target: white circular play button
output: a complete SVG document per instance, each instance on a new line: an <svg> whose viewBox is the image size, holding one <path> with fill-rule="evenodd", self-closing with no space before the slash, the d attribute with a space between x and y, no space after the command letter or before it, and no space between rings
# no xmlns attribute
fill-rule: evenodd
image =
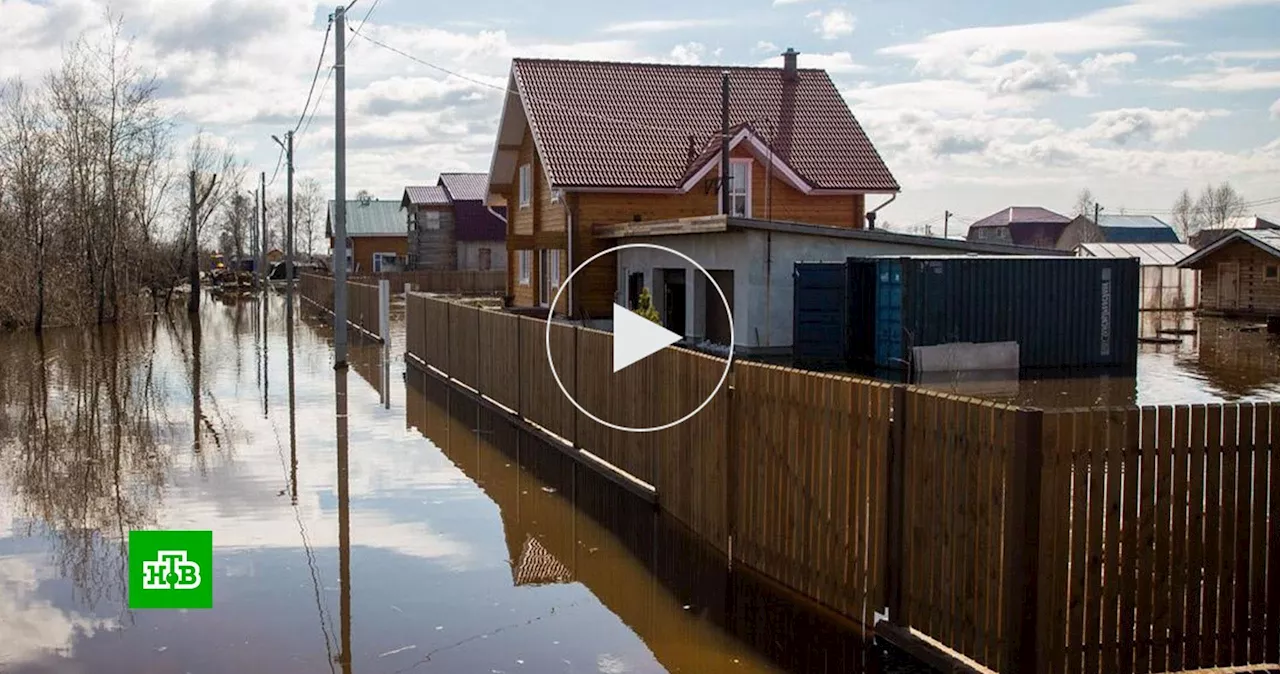
<svg viewBox="0 0 1280 674"><path fill-rule="evenodd" d="M709 288L714 288L719 299L724 306L730 340L723 370L713 389L697 407L674 421L650 427L639 427L617 424L601 418L587 409L567 390L558 373L551 347L552 312L548 313L545 330L545 344L549 366L554 379L562 394L583 414L596 422L615 430L638 433L659 431L674 427L694 417L710 403L722 388L730 370L736 339L733 328L732 307L723 290L711 274L698 262L681 252L664 246L645 243L633 243L616 246L597 253L574 268L556 291L549 307L556 307L564 291L580 271L603 256L623 250L641 248L654 249L677 257L690 264L706 277ZM613 332L612 371L614 375L683 339L681 335L615 303L613 307Z"/></svg>

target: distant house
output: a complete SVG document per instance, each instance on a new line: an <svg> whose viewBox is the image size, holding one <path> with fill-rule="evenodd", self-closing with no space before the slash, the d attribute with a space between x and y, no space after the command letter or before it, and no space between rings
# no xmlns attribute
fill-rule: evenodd
<svg viewBox="0 0 1280 674"><path fill-rule="evenodd" d="M970 226L967 237L968 241L995 243L1001 243L1042 248L1054 248L1062 232L1071 221L1070 218L1041 207L1021 207L1016 206L1007 208L977 221Z"/></svg>
<svg viewBox="0 0 1280 674"><path fill-rule="evenodd" d="M1179 263L1179 268L1200 270L1200 309L1202 313L1257 318L1280 317L1280 230L1268 229L1238 229L1188 256Z"/></svg>
<svg viewBox="0 0 1280 674"><path fill-rule="evenodd" d="M1189 242L1194 249L1199 249L1224 237L1236 230L1245 229L1251 230L1280 229L1280 223L1254 215L1229 219L1221 225L1202 229L1191 235Z"/></svg>
<svg viewBox="0 0 1280 674"><path fill-rule="evenodd" d="M1073 250L1078 246L1085 243L1140 244L1157 243L1181 243L1180 239L1175 230L1162 220L1152 215L1112 215L1102 214L1097 223L1087 216L1078 216L1065 228L1057 242L1057 248L1064 250Z"/></svg>
<svg viewBox="0 0 1280 674"><path fill-rule="evenodd" d="M1076 247L1076 255L1083 257L1114 258L1137 258L1141 264L1140 297L1140 311L1182 311L1195 309L1197 305L1199 274L1196 270L1178 268L1178 263L1195 251L1190 245L1179 243L1152 243L1136 244L1114 243L1084 243Z"/></svg>
<svg viewBox="0 0 1280 674"><path fill-rule="evenodd" d="M485 199L488 176L482 173L442 173L436 185L427 187L407 187L401 201L402 208L406 211L409 236L408 266L412 269L472 270L481 271L506 269L506 210L504 206L488 206Z"/></svg>
<svg viewBox="0 0 1280 674"><path fill-rule="evenodd" d="M347 201L345 222L348 241L347 258L348 270L357 273L375 273L402 269L408 252L408 240L404 215L399 202L395 201L364 198ZM335 242L333 223L336 202L329 201L326 223L326 233L332 252Z"/></svg>
<svg viewBox="0 0 1280 674"><path fill-rule="evenodd" d="M729 217L790 222L852 231L863 227L867 195L898 193L899 186L825 70L798 68L796 52L787 50L781 68L514 59L491 164L489 193L501 196L508 207L509 294L515 307L540 308L583 318L609 317L615 300L621 302L617 255L606 255L578 274L555 307L548 307L564 279L578 264L618 243L597 233L597 228L624 223L714 216L721 213L722 77L729 80ZM692 311L700 284L696 270L668 254L669 269L636 269L646 285L685 274L684 300ZM720 266L720 259L700 257L732 280L738 302L754 301L758 289L737 269ZM677 250L684 242L667 239ZM792 260L775 260L786 268Z"/></svg>

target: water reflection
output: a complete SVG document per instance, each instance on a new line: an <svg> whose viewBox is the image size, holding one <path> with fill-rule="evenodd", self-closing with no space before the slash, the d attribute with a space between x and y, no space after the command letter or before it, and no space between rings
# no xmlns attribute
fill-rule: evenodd
<svg viewBox="0 0 1280 674"><path fill-rule="evenodd" d="M504 416L476 403L430 376L414 370L407 373L408 424L429 437L501 510L512 586L519 587L561 587L581 584L643 640L663 670L673 672L774 671L816 672L911 671L884 664L882 655L838 619L781 591L747 571L729 569L725 559L676 522L569 458L555 447L516 428ZM572 663L591 672L603 663ZM619 666L647 669L637 662L618 662Z"/></svg>

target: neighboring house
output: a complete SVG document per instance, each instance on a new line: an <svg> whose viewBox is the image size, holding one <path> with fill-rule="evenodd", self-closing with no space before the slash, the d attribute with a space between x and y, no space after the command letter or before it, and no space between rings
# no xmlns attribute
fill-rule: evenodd
<svg viewBox="0 0 1280 674"><path fill-rule="evenodd" d="M365 198L347 201L345 222L348 241L347 262L349 272L365 274L401 270L407 255L408 241L404 215L399 203L395 201ZM326 234L332 251L334 246L333 217L335 213L335 202L329 201L326 223Z"/></svg>
<svg viewBox="0 0 1280 674"><path fill-rule="evenodd" d="M596 236L610 246L625 244L655 244L681 251L701 264L724 292L724 301L695 266L653 248L631 248L617 252L618 304L635 309L641 288L650 288L663 326L694 341L706 340L721 345L729 344L728 323L724 316L726 300L731 310L737 350L744 353L782 356L790 354L793 342L794 265L795 261L839 261L851 257L898 255L907 256L967 253L1023 255L1070 254L1004 244L960 241L880 230L841 228L742 218L727 218L718 215L678 220L618 224L596 228Z"/></svg>
<svg viewBox="0 0 1280 674"><path fill-rule="evenodd" d="M1145 244L1150 243L1181 243L1180 239L1175 230L1162 220L1152 215L1112 215L1102 214L1096 224L1093 219L1082 215L1075 218L1065 229L1058 240L1057 247L1062 250L1074 250L1078 246L1085 243Z"/></svg>
<svg viewBox="0 0 1280 674"><path fill-rule="evenodd" d="M594 227L629 222L716 215L722 211L719 192L722 76L728 75L731 214L737 217L798 222L853 230L863 227L867 194L896 194L900 188L824 70L797 68L796 53L788 49L781 68L702 66L526 59L514 59L490 173L489 194L502 196L508 207L509 294L515 307L546 307L571 269L616 242L596 235ZM608 317L618 292L616 255L607 255L578 274L554 310L579 319Z"/></svg>
<svg viewBox="0 0 1280 674"><path fill-rule="evenodd" d="M1076 247L1076 256L1106 258L1137 258L1141 266L1141 278L1140 311L1179 311L1194 310L1197 305L1199 273L1192 269L1178 269L1178 263L1195 251L1190 245L1179 243L1158 243L1136 244L1110 243L1084 243Z"/></svg>
<svg viewBox="0 0 1280 674"><path fill-rule="evenodd" d="M1005 209L974 222L968 230L967 241L999 243L1050 249L1054 248L1066 226L1071 222L1070 218L1041 207L1025 207L1014 206Z"/></svg>
<svg viewBox="0 0 1280 674"><path fill-rule="evenodd" d="M506 231L505 206L490 207L485 202L487 175L482 173L442 173L435 186L407 187L400 203L406 212L409 237L409 268L414 269L472 270L480 271L506 269L505 237Z"/></svg>
<svg viewBox="0 0 1280 674"><path fill-rule="evenodd" d="M1223 225L1204 228L1191 235L1189 243L1195 248L1199 249L1222 238L1239 229L1280 229L1280 225L1273 221L1254 215L1228 219Z"/></svg>
<svg viewBox="0 0 1280 674"><path fill-rule="evenodd" d="M1202 313L1257 318L1280 317L1280 230L1243 230L1236 230L1188 256L1179 263L1179 268L1200 270L1200 291L1199 306Z"/></svg>

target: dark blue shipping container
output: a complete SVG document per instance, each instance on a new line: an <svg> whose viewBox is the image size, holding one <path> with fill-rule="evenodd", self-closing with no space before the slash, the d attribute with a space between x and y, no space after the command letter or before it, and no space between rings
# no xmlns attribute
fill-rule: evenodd
<svg viewBox="0 0 1280 674"><path fill-rule="evenodd" d="M793 272L794 288L793 351L797 359L804 367L819 368L840 368L847 364L852 353L848 338L849 319L846 315L849 294L847 264L841 263L797 263Z"/></svg>
<svg viewBox="0 0 1280 674"><path fill-rule="evenodd" d="M850 258L846 264L845 299L847 324L841 339L849 368L862 371L909 368L912 347L961 342L1018 342L1022 369L1046 375L1088 371L1131 375L1136 369L1138 340L1139 262L1131 259L989 256L937 256ZM796 264L796 361L803 365L821 336L807 328L813 321L800 314L814 311L813 302L802 303L799 298L811 265Z"/></svg>

